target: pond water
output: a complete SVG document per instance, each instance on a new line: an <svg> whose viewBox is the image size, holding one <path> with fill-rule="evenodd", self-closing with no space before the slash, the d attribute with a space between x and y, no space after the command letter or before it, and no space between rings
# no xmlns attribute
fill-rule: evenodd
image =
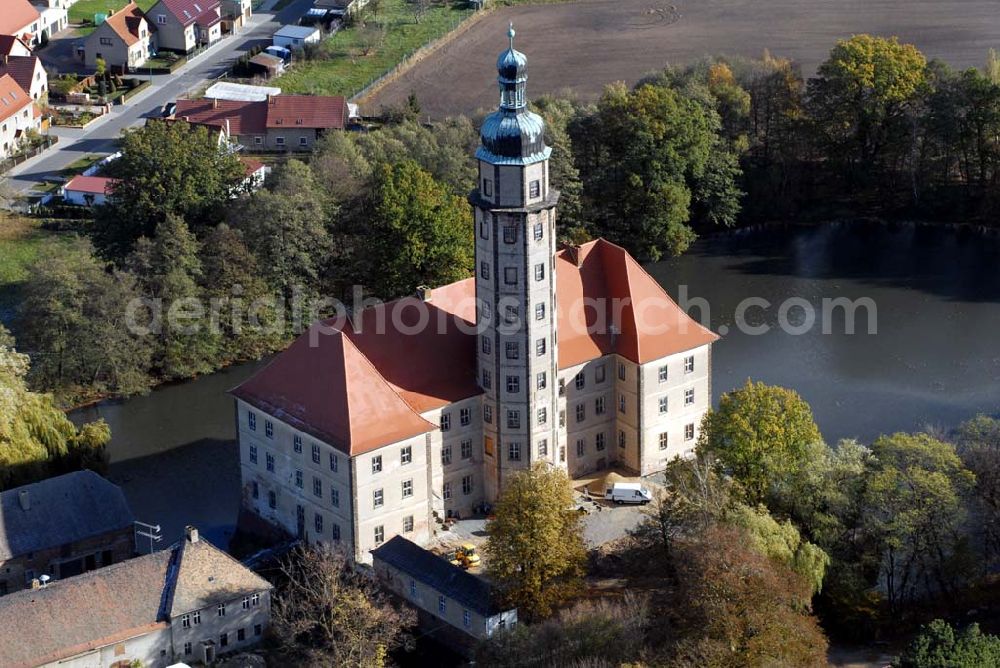
<svg viewBox="0 0 1000 668"><path fill-rule="evenodd" d="M713 391L715 398L751 378L796 389L812 406L819 426L828 441L851 437L867 442L882 433L931 427L948 428L978 412L998 412L1000 401L1000 238L969 230L939 227L848 223L744 230L700 240L687 255L646 267L673 297L703 298L708 304L710 327L727 333L713 348ZM146 397L104 403L73 413L75 422L104 417L113 429L111 479L122 485L139 520L163 525L164 545L180 536L185 524L196 523L215 543L227 543L239 505L239 471L234 442L234 406L226 392L260 368L262 362L238 366L203 378L158 389ZM834 309L832 317L823 318L824 299L872 300L877 334L867 333L871 309L857 308L854 334L845 333L844 309ZM783 319L794 328L803 323L805 308L801 303L781 318L780 304L793 297L804 298L816 313L817 323L805 333L791 334L779 327ZM765 299L770 307L755 306L745 311L748 325L771 327L767 334L747 334L735 325L738 308L748 298Z"/></svg>

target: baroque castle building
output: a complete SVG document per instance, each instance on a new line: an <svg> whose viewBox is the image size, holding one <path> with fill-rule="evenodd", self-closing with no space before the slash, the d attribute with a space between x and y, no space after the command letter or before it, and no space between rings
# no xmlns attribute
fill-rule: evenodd
<svg viewBox="0 0 1000 668"><path fill-rule="evenodd" d="M514 31L510 28L510 46L497 59L500 107L483 121L478 152L478 188L469 196L475 219L475 277L359 311L349 320L316 324L260 372L232 391L236 401L244 510L305 539L339 545L358 562L371 562L369 552L397 534L425 544L443 517L469 515L497 498L510 474L543 461L576 477L615 465L643 476L661 470L672 457L690 452L711 397L711 345L718 337L688 317L624 249L601 239L579 246L559 247L556 241L558 192L549 185L549 148L544 143L544 121L526 108L527 59L513 47Z"/></svg>

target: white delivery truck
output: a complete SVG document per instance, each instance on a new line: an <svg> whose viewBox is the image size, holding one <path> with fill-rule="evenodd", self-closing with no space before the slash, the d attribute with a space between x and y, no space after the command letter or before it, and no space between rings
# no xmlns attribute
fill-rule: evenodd
<svg viewBox="0 0 1000 668"><path fill-rule="evenodd" d="M607 488L605 498L612 501L616 504L640 504L644 505L652 501L652 496L648 489L644 488L638 483L615 483Z"/></svg>

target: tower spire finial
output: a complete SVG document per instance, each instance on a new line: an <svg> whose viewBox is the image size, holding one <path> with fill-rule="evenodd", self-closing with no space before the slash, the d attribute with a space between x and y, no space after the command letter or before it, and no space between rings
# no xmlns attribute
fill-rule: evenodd
<svg viewBox="0 0 1000 668"><path fill-rule="evenodd" d="M512 20L509 24L508 36L510 43L510 48L513 49L513 43L515 35L516 34L513 25Z"/></svg>

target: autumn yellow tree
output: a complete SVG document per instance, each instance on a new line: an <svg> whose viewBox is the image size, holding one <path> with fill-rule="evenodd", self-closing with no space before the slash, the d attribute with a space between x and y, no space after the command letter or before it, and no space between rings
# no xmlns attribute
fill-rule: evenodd
<svg viewBox="0 0 1000 668"><path fill-rule="evenodd" d="M507 481L496 508L495 517L487 526L489 538L484 548L488 573L497 584L504 603L517 607L520 618L532 620L549 616L555 607L575 594L581 587L586 557L579 514L573 508L573 494L568 477L564 472L539 463L529 470L515 473Z"/></svg>

